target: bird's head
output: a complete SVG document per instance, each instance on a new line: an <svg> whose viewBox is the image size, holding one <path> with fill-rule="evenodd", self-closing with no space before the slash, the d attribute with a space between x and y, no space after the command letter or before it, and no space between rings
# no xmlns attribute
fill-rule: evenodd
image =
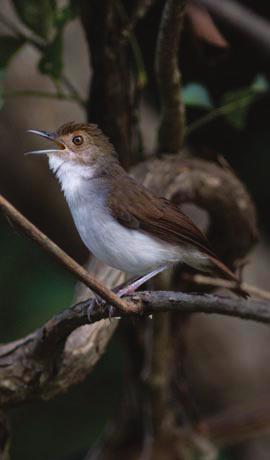
<svg viewBox="0 0 270 460"><path fill-rule="evenodd" d="M38 150L27 152L27 154L44 155L48 155L49 159L57 161L59 163L68 163L73 165L88 166L94 166L102 161L116 156L116 154L113 146L108 139L96 125L92 124L71 122L65 124L55 131L51 132L36 130L29 130L28 132L36 134L49 140L54 143L54 147L46 150Z"/></svg>

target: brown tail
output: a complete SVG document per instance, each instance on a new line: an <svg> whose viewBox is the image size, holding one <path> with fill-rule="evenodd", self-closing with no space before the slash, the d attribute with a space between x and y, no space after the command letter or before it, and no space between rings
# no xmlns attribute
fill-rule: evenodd
<svg viewBox="0 0 270 460"><path fill-rule="evenodd" d="M212 256L208 256L211 261L214 265L217 270L215 270L215 273L219 276L226 279L234 282L237 284L235 288L232 289L233 292L246 299L250 296L249 295L241 286L240 280L237 277L228 267L218 259Z"/></svg>

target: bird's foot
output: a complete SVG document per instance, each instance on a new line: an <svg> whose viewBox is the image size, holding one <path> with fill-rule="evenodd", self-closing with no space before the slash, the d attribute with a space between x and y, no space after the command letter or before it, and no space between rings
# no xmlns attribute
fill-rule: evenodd
<svg viewBox="0 0 270 460"><path fill-rule="evenodd" d="M120 297L122 297L131 294L137 290L141 286L149 280L168 267L164 265L159 267L154 270L140 277L135 278L113 289L113 291ZM96 294L94 294L89 306L87 314L89 322L92 323L95 315L98 311L103 310L107 302L100 297ZM110 320L113 318L117 318L117 319L121 317L121 315L118 316L118 311L116 307L110 305L106 307L108 310L108 316Z"/></svg>
<svg viewBox="0 0 270 460"><path fill-rule="evenodd" d="M94 293L94 295L90 302L87 312L87 316L90 323L92 323L96 313L101 311L104 310L104 309L106 305L106 310L108 311L108 317L111 321L111 319L117 317L117 310L114 306L110 305L107 306L107 302L98 295Z"/></svg>
<svg viewBox="0 0 270 460"><path fill-rule="evenodd" d="M90 302L87 312L87 316L90 323L92 323L96 312L104 308L106 304L106 301L96 294L94 294L93 297Z"/></svg>

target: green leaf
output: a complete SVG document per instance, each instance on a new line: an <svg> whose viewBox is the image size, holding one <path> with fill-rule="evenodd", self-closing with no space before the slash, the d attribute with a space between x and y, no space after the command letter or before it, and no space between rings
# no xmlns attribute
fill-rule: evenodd
<svg viewBox="0 0 270 460"><path fill-rule="evenodd" d="M54 22L54 18L56 10L56 0L12 0L17 13L22 22L28 27L35 33L41 37L47 39L49 35L51 28Z"/></svg>
<svg viewBox="0 0 270 460"><path fill-rule="evenodd" d="M245 128L248 111L250 106L255 99L258 94L263 93L268 90L269 86L267 79L262 75L258 74L250 86L236 91L231 92L227 92L222 98L222 111L227 121L236 129L241 130Z"/></svg>
<svg viewBox="0 0 270 460"><path fill-rule="evenodd" d="M20 48L24 45L25 41L25 39L20 37L16 37L7 35L0 35L0 69L2 69L6 67L10 60Z"/></svg>
<svg viewBox="0 0 270 460"><path fill-rule="evenodd" d="M200 84L198 83L189 83L184 87L183 92L183 100L186 106L190 106L199 107L207 109L209 109L213 108L213 104L212 103L208 92L206 88Z"/></svg>
<svg viewBox="0 0 270 460"><path fill-rule="evenodd" d="M44 51L41 59L39 63L39 69L41 73L48 75L55 80L59 80L61 76L63 68L63 30L59 29L54 38L52 42L46 47Z"/></svg>
<svg viewBox="0 0 270 460"><path fill-rule="evenodd" d="M268 81L264 75L260 74L258 74L255 79L251 86L253 90L257 93L264 92L268 90L269 89L269 85Z"/></svg>

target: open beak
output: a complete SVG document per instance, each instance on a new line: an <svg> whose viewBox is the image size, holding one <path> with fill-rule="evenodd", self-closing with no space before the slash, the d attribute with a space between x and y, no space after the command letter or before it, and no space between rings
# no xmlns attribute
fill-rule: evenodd
<svg viewBox="0 0 270 460"><path fill-rule="evenodd" d="M25 155L40 155L54 153L61 153L64 149L65 151L66 147L64 143L58 139L56 133L52 132L52 133L45 131L38 130L34 130L30 129L32 130L27 130L27 132L32 133L50 140L51 141L55 143L58 148L42 150L38 150L34 151L26 152Z"/></svg>

